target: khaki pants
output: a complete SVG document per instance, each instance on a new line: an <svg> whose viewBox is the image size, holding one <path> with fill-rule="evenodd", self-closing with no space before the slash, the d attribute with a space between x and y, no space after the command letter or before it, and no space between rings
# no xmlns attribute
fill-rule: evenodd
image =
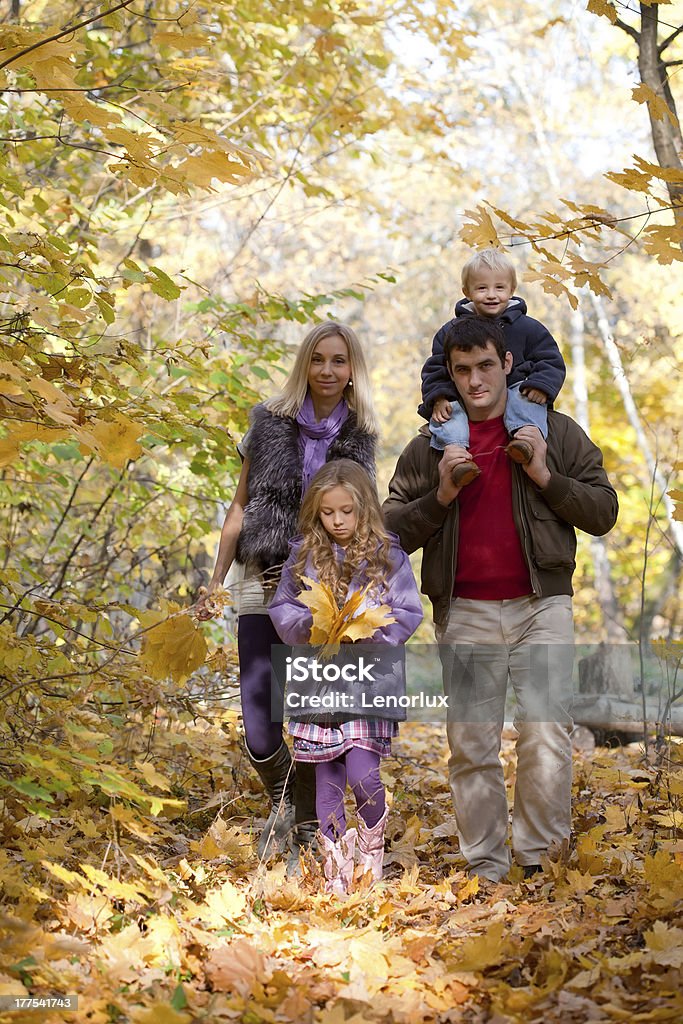
<svg viewBox="0 0 683 1024"><path fill-rule="evenodd" d="M508 678L517 696L517 770L512 823L512 845L516 861L522 865L538 864L551 845L569 838L571 825L572 732L573 724L569 711L572 690L573 622L570 596L538 598L532 596L502 601L452 600L447 626L437 632L443 669L444 690L449 704L447 731L450 750L449 777L461 850L472 872L496 881L506 876L511 862L507 839L508 810L502 765L499 758Z"/></svg>

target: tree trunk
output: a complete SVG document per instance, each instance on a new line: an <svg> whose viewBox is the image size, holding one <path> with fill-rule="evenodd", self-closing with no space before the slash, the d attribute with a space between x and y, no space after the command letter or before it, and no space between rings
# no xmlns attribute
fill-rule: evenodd
<svg viewBox="0 0 683 1024"><path fill-rule="evenodd" d="M641 27L637 37L638 49L638 65L641 82L649 87L667 106L673 117L656 118L648 104L652 140L658 163L663 168L683 169L683 138L677 117L675 103L668 79L667 68L658 44L658 4L640 3ZM672 205L676 226L683 231L683 184L667 181L666 185Z"/></svg>

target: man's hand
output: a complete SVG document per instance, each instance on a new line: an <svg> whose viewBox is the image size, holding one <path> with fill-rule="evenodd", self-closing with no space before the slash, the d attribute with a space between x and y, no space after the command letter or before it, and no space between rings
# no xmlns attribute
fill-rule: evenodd
<svg viewBox="0 0 683 1024"><path fill-rule="evenodd" d="M548 396L543 391L536 388L531 388L524 390L520 389L522 394L530 401L536 404L545 405L548 403Z"/></svg>
<svg viewBox="0 0 683 1024"><path fill-rule="evenodd" d="M546 462L547 445L539 429L535 426L527 425L517 430L514 435L516 440L524 440L529 444L533 451L532 459L522 467L532 481L541 489L548 485L551 475Z"/></svg>
<svg viewBox="0 0 683 1024"><path fill-rule="evenodd" d="M452 479L452 472L456 466L473 461L472 455L466 448L453 444L447 445L439 464L439 483L436 495L437 501L446 508L456 498L462 488L455 485Z"/></svg>
<svg viewBox="0 0 683 1024"><path fill-rule="evenodd" d="M451 416L452 409L450 401L444 397L440 397L435 402L433 408L432 417L437 423L442 424L448 421Z"/></svg>

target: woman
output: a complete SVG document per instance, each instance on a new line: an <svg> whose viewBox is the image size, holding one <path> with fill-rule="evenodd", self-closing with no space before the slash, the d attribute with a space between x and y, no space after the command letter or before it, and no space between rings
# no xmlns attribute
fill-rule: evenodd
<svg viewBox="0 0 683 1024"><path fill-rule="evenodd" d="M297 532L297 519L302 498L314 473L325 463L342 457L361 464L374 478L377 425L364 355L353 329L332 320L312 328L300 346L290 375L281 393L252 410L250 428L238 449L244 460L234 499L225 517L215 567L206 593L197 601L198 618L210 618L204 601L222 582L235 559L242 569L243 579L238 588L238 649L241 685L240 691L247 752L269 795L272 808L257 847L262 859L272 844L282 843L291 831L293 816L296 824L289 868L296 869L300 847L312 843L316 829L314 767L302 764L295 775L289 750L282 738L282 707L278 716L271 707L271 645L282 643L268 615L267 606L289 553L288 542Z"/></svg>

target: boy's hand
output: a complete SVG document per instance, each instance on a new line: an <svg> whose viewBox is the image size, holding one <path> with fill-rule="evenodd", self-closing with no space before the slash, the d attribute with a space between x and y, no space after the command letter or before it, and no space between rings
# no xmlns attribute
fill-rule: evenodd
<svg viewBox="0 0 683 1024"><path fill-rule="evenodd" d="M530 388L522 392L528 400L537 404L544 405L548 403L548 396L542 391L536 388Z"/></svg>
<svg viewBox="0 0 683 1024"><path fill-rule="evenodd" d="M433 408L432 417L437 423L442 424L448 421L451 415L452 409L450 401L444 397L440 397L435 402Z"/></svg>

